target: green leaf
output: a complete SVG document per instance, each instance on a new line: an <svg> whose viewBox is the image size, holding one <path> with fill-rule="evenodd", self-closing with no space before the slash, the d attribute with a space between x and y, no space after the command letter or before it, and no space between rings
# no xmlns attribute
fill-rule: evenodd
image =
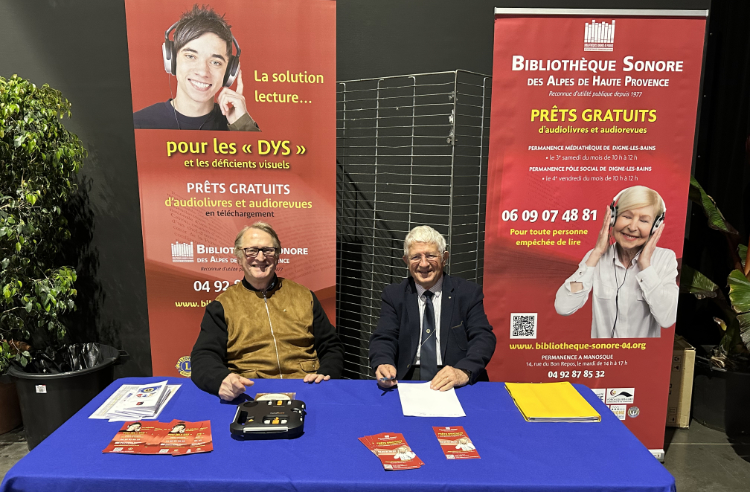
<svg viewBox="0 0 750 492"><path fill-rule="evenodd" d="M734 235L738 235L738 231L728 223L716 205L714 200L705 192L701 186L693 176L691 176L689 196L690 200L699 205L703 208L704 213L708 219L708 226L713 229L725 232Z"/></svg>
<svg viewBox="0 0 750 492"><path fill-rule="evenodd" d="M743 268L745 267L745 262L747 254L747 246L745 245L740 244L739 246L738 244L738 254L741 259ZM0 238L2 236L1 232L0 234Z"/></svg>
<svg viewBox="0 0 750 492"><path fill-rule="evenodd" d="M750 313L746 313L736 316L739 322L740 330L740 336L743 343L748 350L750 350Z"/></svg>
<svg viewBox="0 0 750 492"><path fill-rule="evenodd" d="M687 293L695 295L698 299L709 298L715 298L719 289L717 285L701 273L687 265L683 264L680 277L680 293Z"/></svg>
<svg viewBox="0 0 750 492"><path fill-rule="evenodd" d="M733 309L738 313L744 313L750 311L750 281L741 270L734 270L729 274L728 281L730 289L729 294Z"/></svg>

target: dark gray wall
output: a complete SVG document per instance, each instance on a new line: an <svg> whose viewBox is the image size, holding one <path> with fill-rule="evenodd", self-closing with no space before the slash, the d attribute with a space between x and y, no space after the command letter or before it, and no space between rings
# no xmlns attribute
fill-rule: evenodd
<svg viewBox="0 0 750 492"><path fill-rule="evenodd" d="M0 75L7 77L15 73L38 84L48 83L60 90L73 104L73 118L67 126L81 137L90 154L81 174L82 193L74 213L76 245L71 251L72 261L77 262L80 274L80 309L74 320L82 338L96 338L127 350L132 358L117 370L120 375L145 375L151 372L144 271L127 52L124 5L120 0L5 0L0 3ZM528 6L529 2L492 0L339 0L337 7L338 80L459 69L492 73L493 10L495 6ZM739 42L747 46L748 18L744 0L722 2L722 22L715 22L717 33L744 33ZM607 2L608 7L647 8L707 8L708 0L662 1L632 1ZM734 117L731 92L713 98L724 113L711 118L728 117L747 128L747 110ZM603 7L600 1L535 1L535 6L560 7ZM747 48L740 60L717 57L711 73L721 73L722 68L738 62L747 63ZM740 173L739 184L749 180ZM746 93L740 85L733 90Z"/></svg>

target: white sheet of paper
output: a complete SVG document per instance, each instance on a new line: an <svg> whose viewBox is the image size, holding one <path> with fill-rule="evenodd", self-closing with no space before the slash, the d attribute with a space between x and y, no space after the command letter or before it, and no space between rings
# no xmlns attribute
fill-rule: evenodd
<svg viewBox="0 0 750 492"><path fill-rule="evenodd" d="M430 389L430 382L420 383L404 383L400 382L397 386L404 416L431 417L463 417L466 415L458 399L454 389L443 392Z"/></svg>

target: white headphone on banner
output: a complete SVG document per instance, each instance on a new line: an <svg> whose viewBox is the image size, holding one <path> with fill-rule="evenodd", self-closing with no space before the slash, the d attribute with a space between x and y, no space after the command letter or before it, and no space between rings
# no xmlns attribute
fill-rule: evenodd
<svg viewBox="0 0 750 492"><path fill-rule="evenodd" d="M618 204L619 198L623 193L632 188L627 188L622 190L614 197L612 202L610 205L611 214L611 218L610 227L614 227L618 213ZM666 206L664 201L659 194L662 206L662 213L658 216L657 216L652 225L649 235L653 235L657 228L663 223L665 216L666 210Z"/></svg>

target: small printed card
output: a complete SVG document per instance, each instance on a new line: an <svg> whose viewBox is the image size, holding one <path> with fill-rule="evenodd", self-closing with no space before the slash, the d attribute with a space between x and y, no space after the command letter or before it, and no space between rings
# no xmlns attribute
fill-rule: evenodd
<svg viewBox="0 0 750 492"><path fill-rule="evenodd" d="M436 436L447 459L451 460L460 459L480 459L478 452L466 433L462 426L452 426L448 427L433 427Z"/></svg>
<svg viewBox="0 0 750 492"><path fill-rule="evenodd" d="M382 433L377 435L366 436L358 439L379 458L385 470L392 471L412 469L420 468L424 464L411 449L401 433Z"/></svg>

